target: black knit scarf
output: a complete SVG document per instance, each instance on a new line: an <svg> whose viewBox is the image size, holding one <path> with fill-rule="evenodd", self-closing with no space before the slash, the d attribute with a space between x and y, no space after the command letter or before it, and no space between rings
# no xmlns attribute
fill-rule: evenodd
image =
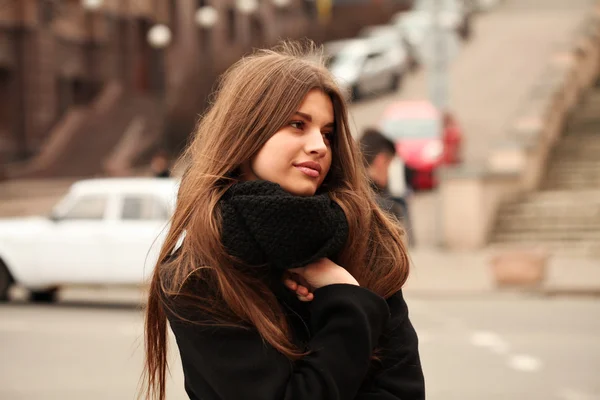
<svg viewBox="0 0 600 400"><path fill-rule="evenodd" d="M348 231L348 224L343 210L325 193L307 197L293 195L287 192L277 184L266 181L258 180L238 183L231 187L223 196L220 203L223 221L222 230L222 241L229 254L239 258L247 265L266 265L280 271L304 266L324 257L335 258L346 242Z"/></svg>

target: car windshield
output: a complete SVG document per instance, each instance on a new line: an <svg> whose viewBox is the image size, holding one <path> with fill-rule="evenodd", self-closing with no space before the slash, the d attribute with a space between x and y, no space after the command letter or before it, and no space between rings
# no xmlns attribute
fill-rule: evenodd
<svg viewBox="0 0 600 400"><path fill-rule="evenodd" d="M430 119L417 118L413 119L398 119L388 120L383 123L383 130L387 136L394 140L407 139L431 139L439 137L441 132L441 122L437 119Z"/></svg>

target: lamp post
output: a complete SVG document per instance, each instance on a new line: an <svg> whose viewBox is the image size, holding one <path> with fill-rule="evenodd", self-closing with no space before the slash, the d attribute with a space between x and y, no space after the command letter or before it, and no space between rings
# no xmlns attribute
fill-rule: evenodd
<svg viewBox="0 0 600 400"><path fill-rule="evenodd" d="M236 6L239 11L243 14L248 15L253 14L257 10L259 5L258 4L257 0L236 0Z"/></svg>
<svg viewBox="0 0 600 400"><path fill-rule="evenodd" d="M283 27L285 27L285 18L284 16L285 12L291 4L291 0L271 0L276 9L276 18L277 34L282 36Z"/></svg>
<svg viewBox="0 0 600 400"><path fill-rule="evenodd" d="M285 8L290 6L291 4L291 0L272 0L272 3L277 7L281 9L281 8Z"/></svg>
<svg viewBox="0 0 600 400"><path fill-rule="evenodd" d="M213 63L212 30L218 21L219 17L218 12L213 6L203 6L198 9L195 14L195 22L199 28L199 41L201 45L201 60L202 78L201 82L206 94L209 92L214 72Z"/></svg>
<svg viewBox="0 0 600 400"><path fill-rule="evenodd" d="M103 0L80 0L85 13L85 21L88 31L88 43L86 47L87 54L89 85L89 89L86 95L87 100L91 100L96 88L96 79L95 46L95 37L96 35L94 14L103 6Z"/></svg>
<svg viewBox="0 0 600 400"><path fill-rule="evenodd" d="M201 31L200 38L201 47L204 52L208 52L212 50L212 39L211 35L212 33L212 29L218 21L218 11L214 7L210 6L203 6L198 9L195 14L194 18L195 22Z"/></svg>
<svg viewBox="0 0 600 400"><path fill-rule="evenodd" d="M165 50L171 42L172 38L172 33L169 27L163 24L156 24L149 29L147 33L147 41L153 50L151 59L152 71L152 83L153 89L158 99L160 109L162 129L160 137L164 144L168 147L167 143L168 139L165 135L166 117L166 87L165 64Z"/></svg>
<svg viewBox="0 0 600 400"><path fill-rule="evenodd" d="M166 89L165 80L164 50L170 43L172 39L172 34L170 28L163 24L156 24L149 29L147 35L147 41L154 51L153 50L152 65L152 76L153 88L155 92L160 98L164 97Z"/></svg>
<svg viewBox="0 0 600 400"><path fill-rule="evenodd" d="M243 45L246 46L250 45L252 40L250 31L249 26L250 21L248 17L255 13L258 9L259 5L257 0L236 0L236 7L238 11L246 17L242 22L245 30L244 34L242 35Z"/></svg>

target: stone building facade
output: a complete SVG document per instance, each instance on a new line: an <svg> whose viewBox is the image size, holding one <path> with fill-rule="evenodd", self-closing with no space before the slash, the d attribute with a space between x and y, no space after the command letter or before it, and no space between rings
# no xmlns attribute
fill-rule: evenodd
<svg viewBox="0 0 600 400"><path fill-rule="evenodd" d="M83 176L124 173L159 146L175 151L181 149L193 127L217 76L237 59L255 47L270 46L282 38L308 37L318 42L352 36L362 25L386 22L392 12L407 8L409 1L387 0L291 0L285 1L261 0L0 0L0 161L9 177ZM169 27L171 37L163 48L153 47L149 41L149 31L158 25ZM211 18L204 18L204 27L198 23L198 9L212 7ZM319 18L318 10L324 3L330 6L330 19Z"/></svg>

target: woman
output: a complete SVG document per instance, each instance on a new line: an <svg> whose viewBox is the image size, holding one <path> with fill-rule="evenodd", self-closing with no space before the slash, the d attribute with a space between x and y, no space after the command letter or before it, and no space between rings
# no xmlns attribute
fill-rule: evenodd
<svg viewBox="0 0 600 400"><path fill-rule="evenodd" d="M343 97L326 68L297 45L285 44L275 51L261 51L234 64L222 79L211 107L200 123L185 156L190 165L182 179L176 210L152 278L146 317L146 398L165 399L167 319L177 340L185 377L185 389L191 399L328 399L424 399L424 386L416 336L400 290L408 276L408 260L401 229L377 207L356 145L351 136Z"/></svg>

